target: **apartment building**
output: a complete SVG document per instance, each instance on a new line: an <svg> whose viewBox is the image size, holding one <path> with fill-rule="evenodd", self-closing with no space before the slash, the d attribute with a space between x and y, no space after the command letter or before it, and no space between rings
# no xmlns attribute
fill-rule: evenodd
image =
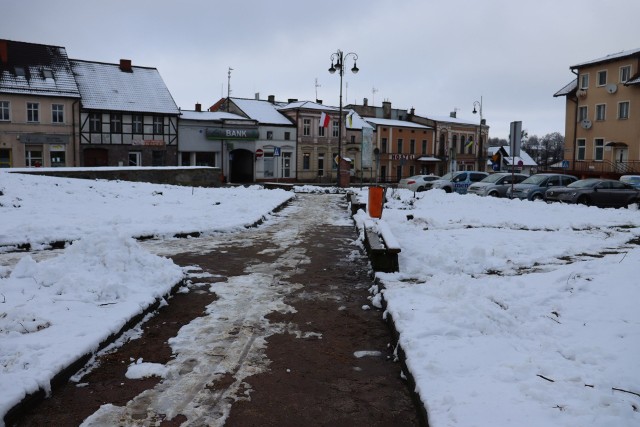
<svg viewBox="0 0 640 427"><path fill-rule="evenodd" d="M576 76L571 82L554 94L554 98L564 96L566 100L565 133L566 137L564 163L568 165L567 172L580 176L602 176L617 177L623 174L640 173L640 49L636 49L612 54L570 66L570 70Z"/></svg>
<svg viewBox="0 0 640 427"><path fill-rule="evenodd" d="M63 167L78 165L77 153L74 148L77 137L75 120L79 106L80 94L64 47L21 42L1 39L0 44L0 167Z"/></svg>

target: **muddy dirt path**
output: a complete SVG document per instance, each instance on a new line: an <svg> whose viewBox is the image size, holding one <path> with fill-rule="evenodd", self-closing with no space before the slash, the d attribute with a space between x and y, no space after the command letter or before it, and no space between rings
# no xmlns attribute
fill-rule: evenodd
<svg viewBox="0 0 640 427"><path fill-rule="evenodd" d="M378 311L368 306L368 288L372 285L367 260L354 242L356 235L342 196L333 195L298 195L295 201L258 228L206 238L144 242L150 251L169 257L189 270L189 291L176 294L155 315L137 327L139 337L103 354L85 371L28 414L17 425L155 426L412 426L421 424L410 393L401 377L400 365L393 361L390 334ZM165 371L164 378L127 379L126 371L133 362L163 364Z"/></svg>

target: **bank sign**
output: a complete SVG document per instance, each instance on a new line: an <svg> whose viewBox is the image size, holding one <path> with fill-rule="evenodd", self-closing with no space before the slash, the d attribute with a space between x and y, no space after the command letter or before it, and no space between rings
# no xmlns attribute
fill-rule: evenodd
<svg viewBox="0 0 640 427"><path fill-rule="evenodd" d="M206 128L206 138L210 140L255 140L259 138L259 132L257 128L235 127L228 128Z"/></svg>

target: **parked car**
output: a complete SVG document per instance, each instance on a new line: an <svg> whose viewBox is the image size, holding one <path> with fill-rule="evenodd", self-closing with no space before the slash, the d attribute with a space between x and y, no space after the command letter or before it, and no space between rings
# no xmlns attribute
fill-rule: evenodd
<svg viewBox="0 0 640 427"><path fill-rule="evenodd" d="M507 189L513 184L519 183L526 179L528 175L517 173L515 174L507 172L503 172L501 173L494 173L484 178L482 181L471 184L468 189L468 194L475 194L481 196L504 197L506 196Z"/></svg>
<svg viewBox="0 0 640 427"><path fill-rule="evenodd" d="M408 189L415 192L420 192L425 190L424 184L428 182L440 179L440 177L435 175L417 175L401 179L398 184L398 188L403 188Z"/></svg>
<svg viewBox="0 0 640 427"><path fill-rule="evenodd" d="M634 204L640 204L640 189L636 189L631 185L618 180L606 179L590 178L576 181L564 187L553 187L548 189L546 193L547 198L567 203L575 203L589 206L606 207L627 207Z"/></svg>
<svg viewBox="0 0 640 427"><path fill-rule="evenodd" d="M425 190L434 189L443 189L446 193L456 192L460 194L466 194L468 188L472 183L481 181L483 179L488 176L488 173L476 171L459 171L455 172L450 172L439 179L425 184Z"/></svg>
<svg viewBox="0 0 640 427"><path fill-rule="evenodd" d="M640 175L622 175L619 180L622 182L629 184L635 187L636 188L640 188Z"/></svg>
<svg viewBox="0 0 640 427"><path fill-rule="evenodd" d="M510 186L507 190L507 197L531 200L541 200L544 198L546 190L550 187L557 186L565 186L573 182L578 181L576 177L571 175L548 173L542 173L540 174L536 174L529 177L520 183L513 185L513 192Z"/></svg>

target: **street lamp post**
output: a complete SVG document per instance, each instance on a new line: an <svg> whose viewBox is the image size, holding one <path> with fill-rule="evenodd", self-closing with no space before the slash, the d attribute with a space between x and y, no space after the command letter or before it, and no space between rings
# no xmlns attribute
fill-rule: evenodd
<svg viewBox="0 0 640 427"><path fill-rule="evenodd" d="M473 105L474 107L472 113L475 114L479 112L480 124L478 134L478 166L480 170L483 170L483 151L482 131L482 127L484 123L483 117L482 104L482 95L479 101L474 101ZM485 164L484 169L487 169Z"/></svg>
<svg viewBox="0 0 640 427"><path fill-rule="evenodd" d="M340 178L341 180L342 140L342 118L343 112L342 93L344 69L345 61L349 56L353 56L354 64L351 70L355 75L359 70L356 64L358 58L357 54L352 52L345 54L340 50L339 50L331 55L331 66L328 71L333 74L338 71L340 78L339 112L338 144L337 175L337 183L339 188L341 185Z"/></svg>

